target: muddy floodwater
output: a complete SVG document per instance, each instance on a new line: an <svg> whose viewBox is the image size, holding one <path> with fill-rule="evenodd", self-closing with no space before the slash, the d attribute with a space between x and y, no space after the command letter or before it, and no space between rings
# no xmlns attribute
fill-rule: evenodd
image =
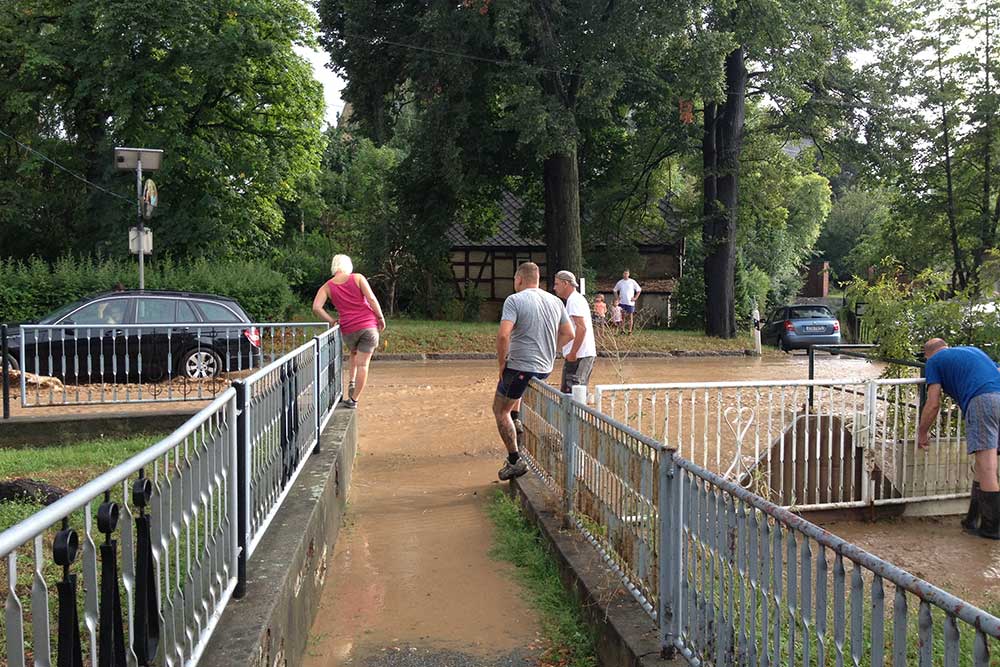
<svg viewBox="0 0 1000 667"><path fill-rule="evenodd" d="M422 664L420 656L440 655L488 658L490 664L528 664L542 649L539 621L508 565L489 558L493 530L484 508L497 487L496 474L503 455L490 410L496 382L496 364L488 361L374 362L370 383L359 404L360 447L347 515L305 658L306 666L405 664ZM983 604L991 604L1000 589L1000 545L960 534L956 517L940 519L893 520L880 524L840 523L829 526L834 532L936 584ZM620 365L599 358L592 383L806 379L808 358L801 354L763 358L715 357L630 360ZM817 378L864 379L877 376L880 369L863 361L828 357L817 360Z"/></svg>

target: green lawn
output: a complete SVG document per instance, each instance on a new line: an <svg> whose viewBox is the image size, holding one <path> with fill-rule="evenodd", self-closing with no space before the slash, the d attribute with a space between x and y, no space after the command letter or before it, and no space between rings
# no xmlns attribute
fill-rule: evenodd
<svg viewBox="0 0 1000 667"><path fill-rule="evenodd" d="M495 353L497 322L464 322L400 319L389 320L386 330L382 334L379 352L386 354L438 353ZM745 332L733 339L712 338L694 331L647 329L630 336L609 333L599 337L599 347L604 350L672 352L679 351L739 351L752 347L749 334Z"/></svg>
<svg viewBox="0 0 1000 667"><path fill-rule="evenodd" d="M73 445L53 447L0 448L0 480L19 478L28 478L44 482L63 489L72 490L91 480L107 470L157 442L163 436L139 436L125 439L104 439L81 442ZM0 530L6 529L40 509L41 505L34 502L22 502L0 503Z"/></svg>

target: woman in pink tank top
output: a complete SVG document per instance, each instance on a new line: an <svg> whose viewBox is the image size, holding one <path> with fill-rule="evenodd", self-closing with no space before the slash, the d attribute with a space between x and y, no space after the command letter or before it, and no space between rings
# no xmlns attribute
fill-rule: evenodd
<svg viewBox="0 0 1000 667"><path fill-rule="evenodd" d="M319 288L313 302L313 312L328 323L336 325L337 321L325 311L325 305L329 299L337 310L343 339L350 352L350 379L347 399L342 402L345 407L355 408L366 383L371 357L378 345L380 331L385 329L385 320L379 303L364 275L354 273L351 259L345 255L335 255L331 262L332 278Z"/></svg>

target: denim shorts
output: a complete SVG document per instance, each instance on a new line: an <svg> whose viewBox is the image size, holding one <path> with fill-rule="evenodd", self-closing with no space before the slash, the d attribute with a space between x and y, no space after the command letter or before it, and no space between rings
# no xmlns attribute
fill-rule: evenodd
<svg viewBox="0 0 1000 667"><path fill-rule="evenodd" d="M978 451L997 449L1000 441L1000 393L985 393L973 397L968 404L965 415L966 425L967 453L972 454Z"/></svg>

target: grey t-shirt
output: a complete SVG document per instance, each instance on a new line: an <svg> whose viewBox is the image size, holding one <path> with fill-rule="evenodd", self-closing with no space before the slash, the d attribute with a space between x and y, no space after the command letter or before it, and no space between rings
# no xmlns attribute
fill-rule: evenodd
<svg viewBox="0 0 1000 667"><path fill-rule="evenodd" d="M557 348L558 330L561 324L570 321L563 302L556 296L537 288L528 288L507 297L504 303L501 319L513 322L513 327L507 361L507 368L534 373L550 373L553 368Z"/></svg>

